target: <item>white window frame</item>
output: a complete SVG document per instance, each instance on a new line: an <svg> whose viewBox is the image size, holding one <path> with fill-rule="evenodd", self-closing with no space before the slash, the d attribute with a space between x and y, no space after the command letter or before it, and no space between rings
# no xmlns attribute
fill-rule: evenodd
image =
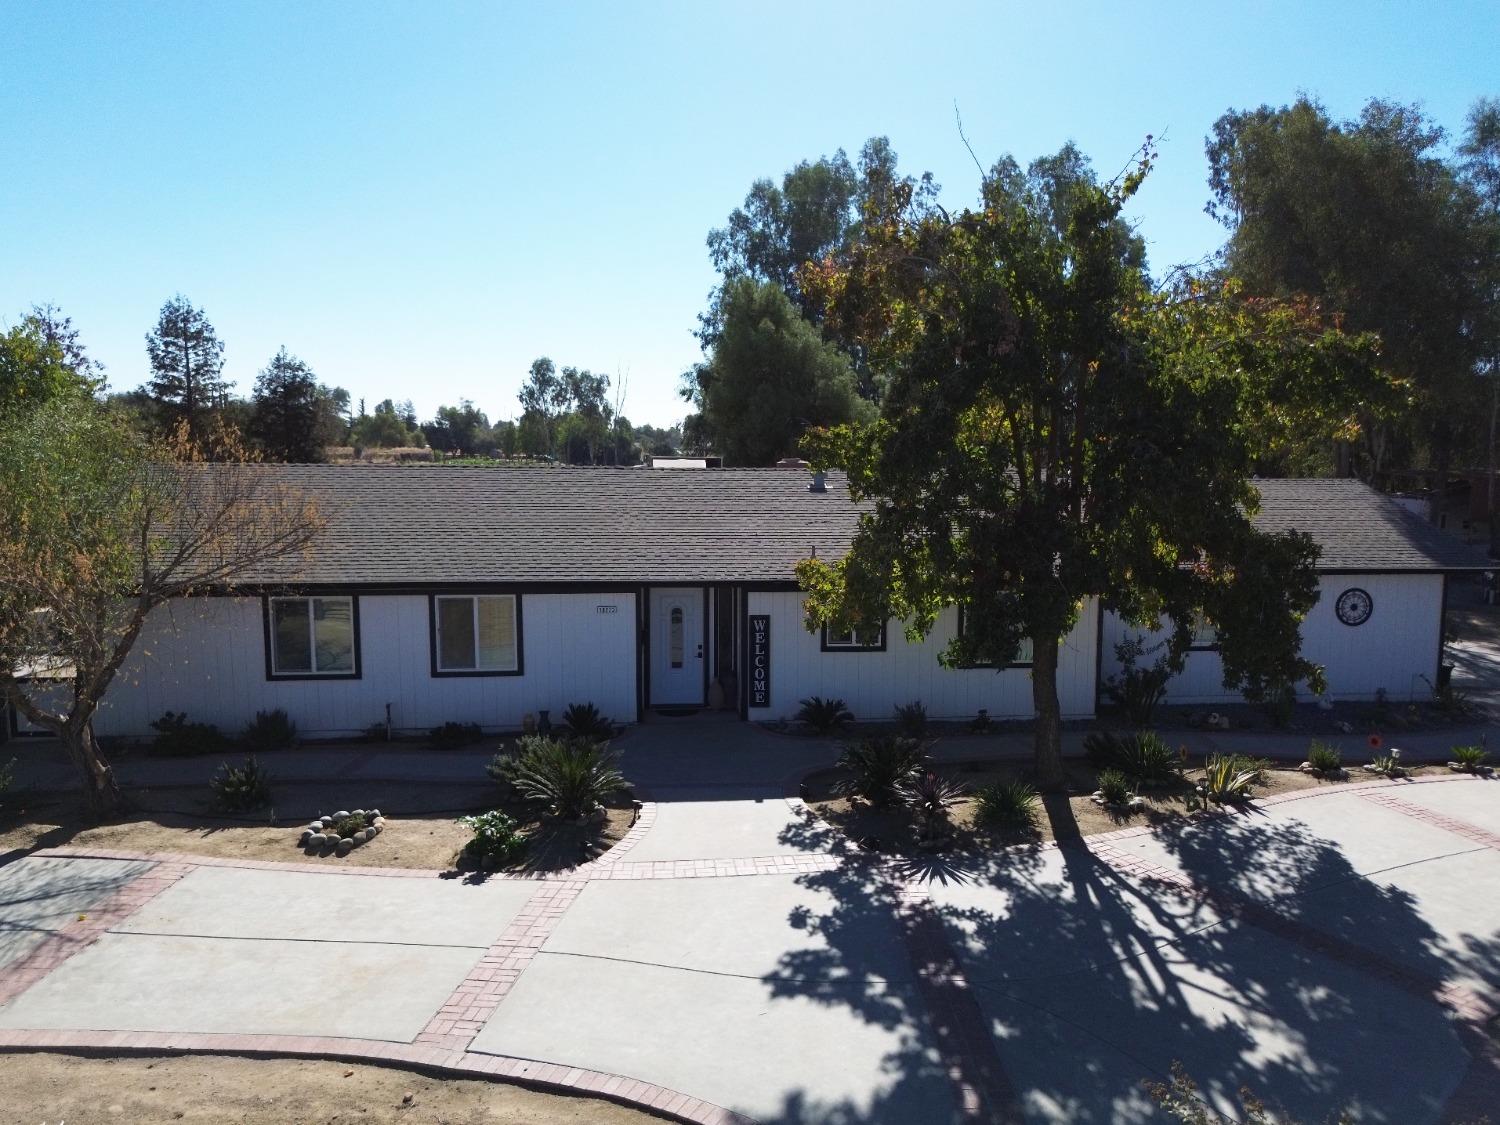
<svg viewBox="0 0 1500 1125"><path fill-rule="evenodd" d="M500 676L521 675L523 670L521 600L520 595L515 593L476 592L434 594L431 599L432 675L440 677L469 676ZM482 666L479 661L480 632L479 611L480 599L507 599L512 603L513 659L510 666ZM443 650L441 601L470 601L474 663L467 667L447 668L442 663Z"/></svg>
<svg viewBox="0 0 1500 1125"><path fill-rule="evenodd" d="M322 595L279 595L267 597L266 622L267 656L269 678L278 679L314 678L321 679L358 678L360 674L360 637L357 598L351 594L326 594ZM351 651L351 666L346 668L322 670L318 668L317 620L316 602L340 601L349 603ZM277 647L279 632L277 625L276 606L280 603L303 602L307 608L309 657L309 668L285 669L281 667Z"/></svg>
<svg viewBox="0 0 1500 1125"><path fill-rule="evenodd" d="M822 651L845 652L877 652L886 650L886 627L882 624L876 627L877 635L873 641L863 642L859 639L859 630L852 628L836 635L829 626L824 625L822 633Z"/></svg>

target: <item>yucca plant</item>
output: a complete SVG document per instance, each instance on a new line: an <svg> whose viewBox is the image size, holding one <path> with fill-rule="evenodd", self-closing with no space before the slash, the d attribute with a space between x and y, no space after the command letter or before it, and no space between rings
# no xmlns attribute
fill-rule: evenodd
<svg viewBox="0 0 1500 1125"><path fill-rule="evenodd" d="M550 812L561 818L576 819L592 814L611 795L625 788L624 778L616 767L616 759L605 744L580 739L566 740L531 736L523 738L512 782L522 797L544 804Z"/></svg>
<svg viewBox="0 0 1500 1125"><path fill-rule="evenodd" d="M1483 746L1477 745L1455 746L1452 751L1453 761L1463 772L1472 773L1479 772L1488 756L1487 750Z"/></svg>
<svg viewBox="0 0 1500 1125"><path fill-rule="evenodd" d="M974 794L974 820L991 828L1020 829L1029 830L1035 828L1038 815L1037 806L1041 804L1041 797L1028 781L993 781Z"/></svg>
<svg viewBox="0 0 1500 1125"><path fill-rule="evenodd" d="M1084 746L1090 765L1096 770L1116 770L1141 783L1151 785L1169 783L1180 779L1182 767L1181 757L1154 731L1142 731L1122 736L1109 732L1094 732L1085 738Z"/></svg>
<svg viewBox="0 0 1500 1125"><path fill-rule="evenodd" d="M605 741L613 736L614 730L612 722L600 712L595 703L572 703L564 710L563 723L574 737L600 742Z"/></svg>
<svg viewBox="0 0 1500 1125"><path fill-rule="evenodd" d="M1310 747L1307 760L1313 771L1322 774L1337 773L1341 768L1341 751L1337 748L1319 741L1314 741Z"/></svg>
<svg viewBox="0 0 1500 1125"><path fill-rule="evenodd" d="M1239 802L1248 799L1256 777L1255 768L1240 755L1228 754L1214 754L1207 759L1204 780L1199 785L1199 791L1207 799L1219 803Z"/></svg>
<svg viewBox="0 0 1500 1125"><path fill-rule="evenodd" d="M1125 805L1135 794L1129 777L1121 771L1108 768L1099 773L1097 778L1098 794L1101 800L1110 805Z"/></svg>
<svg viewBox="0 0 1500 1125"><path fill-rule="evenodd" d="M266 806L270 801L270 778L252 754L247 757L243 766L236 767L224 762L209 783L216 805L227 811L242 811Z"/></svg>
<svg viewBox="0 0 1500 1125"><path fill-rule="evenodd" d="M926 769L928 758L918 740L896 736L871 736L846 745L837 764L847 775L834 784L833 791L840 796L858 796L877 807L887 807L897 799L900 786L915 774Z"/></svg>
<svg viewBox="0 0 1500 1125"><path fill-rule="evenodd" d="M920 699L906 704L897 705L894 712L896 724L901 735L913 738L920 738L925 734L928 720L925 706Z"/></svg>
<svg viewBox="0 0 1500 1125"><path fill-rule="evenodd" d="M966 789L960 783L929 770L910 775L899 784L897 791L898 797L920 817L922 822L920 834L923 839L933 839L941 835L948 820L948 810L966 795Z"/></svg>
<svg viewBox="0 0 1500 1125"><path fill-rule="evenodd" d="M800 701L800 707L795 717L797 721L802 722L820 734L826 734L854 720L843 699L835 698L825 699L817 695Z"/></svg>

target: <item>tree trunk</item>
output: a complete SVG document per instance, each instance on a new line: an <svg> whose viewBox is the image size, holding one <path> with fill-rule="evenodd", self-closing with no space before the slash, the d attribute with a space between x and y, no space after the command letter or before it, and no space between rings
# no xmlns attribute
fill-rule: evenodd
<svg viewBox="0 0 1500 1125"><path fill-rule="evenodd" d="M60 733L71 759L79 768L82 777L85 795L91 815L100 820L119 814L127 804L118 785L112 768L102 755L90 721L86 721L76 726L69 724Z"/></svg>
<svg viewBox="0 0 1500 1125"><path fill-rule="evenodd" d="M1060 707L1057 690L1057 675L1059 638L1034 637L1032 673L1035 719L1034 742L1035 767L1039 788L1050 791L1062 790L1066 781L1062 758Z"/></svg>
<svg viewBox="0 0 1500 1125"><path fill-rule="evenodd" d="M1434 430L1434 486L1429 505L1429 521L1435 525L1441 524L1446 498L1447 483L1451 462L1452 444L1450 430L1446 423L1440 423Z"/></svg>

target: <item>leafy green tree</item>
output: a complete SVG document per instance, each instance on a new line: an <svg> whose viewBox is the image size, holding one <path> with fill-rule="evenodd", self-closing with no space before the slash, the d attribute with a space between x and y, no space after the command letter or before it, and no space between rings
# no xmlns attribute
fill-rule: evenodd
<svg viewBox="0 0 1500 1125"><path fill-rule="evenodd" d="M858 395L851 363L841 350L822 339L819 330L801 316L789 298L774 284L742 278L728 285L723 300L723 326L702 379L704 414L716 448L730 465L768 465L794 452L808 427L833 425L868 418L872 410Z"/></svg>
<svg viewBox="0 0 1500 1125"><path fill-rule="evenodd" d="M545 457L551 455L552 443L552 426L548 417L539 410L529 410L524 413L516 426L517 445L521 453L530 457Z"/></svg>
<svg viewBox="0 0 1500 1125"><path fill-rule="evenodd" d="M1356 470L1368 478L1426 461L1443 480L1457 450L1479 443L1474 419L1483 418L1483 388L1473 377L1476 362L1474 320L1483 300L1474 236L1475 198L1441 153L1444 134L1415 108L1372 99L1356 121L1334 121L1322 105L1305 97L1288 106L1225 113L1207 141L1212 199L1208 210L1231 230L1224 263L1252 295L1284 298L1302 294L1341 314L1351 331L1379 333L1387 371L1408 384L1416 407L1387 416L1364 415L1363 447L1339 446L1340 471Z"/></svg>
<svg viewBox="0 0 1500 1125"><path fill-rule="evenodd" d="M88 356L71 321L52 305L37 305L15 326L0 336L0 411L15 406L34 406L61 396L95 393L103 389L102 366Z"/></svg>
<svg viewBox="0 0 1500 1125"><path fill-rule="evenodd" d="M1299 621L1316 599L1315 546L1306 534L1262 534L1250 522L1258 500L1249 476L1257 430L1246 423L1273 409L1296 413L1306 403L1343 420L1369 371L1371 340L1346 338L1304 308L1240 302L1233 291L1194 283L1154 294L1135 246L1120 237L1120 213L1150 168L1150 151L1118 182L1100 187L1084 163L1042 161L1021 177L1004 161L984 182L980 207L953 215L914 213L899 196L871 220L847 260L803 272L844 332L864 342L888 386L877 421L813 432L805 445L816 467L845 467L853 499L867 503L851 551L841 560L809 559L798 565L809 627L855 628L896 618L913 638L927 634L945 607L961 606L966 626L941 657L950 665L1005 664L1031 638L1036 767L1040 783L1054 787L1063 781L1057 675L1060 644L1090 596L1103 598L1134 623L1174 620L1171 649L1179 660L1200 612L1219 628L1226 684L1259 699L1303 681L1321 688L1321 670L1300 656Z"/></svg>
<svg viewBox="0 0 1500 1125"><path fill-rule="evenodd" d="M232 433L213 433L204 444L187 440L185 426L163 442L150 444L131 428L125 416L81 394L0 416L0 693L31 722L55 733L78 769L91 809L100 816L118 811L124 800L93 734L93 718L154 610L175 598L231 587L260 565L300 554L324 522L310 500L245 467L246 452ZM62 675L37 693L31 672L40 666Z"/></svg>
<svg viewBox="0 0 1500 1125"><path fill-rule="evenodd" d="M209 433L209 418L227 397L229 384L222 378L224 347L203 310L194 307L188 299L178 294L163 305L156 328L145 337L152 375L145 387L156 402L166 431L184 422L195 438L202 439Z"/></svg>
<svg viewBox="0 0 1500 1125"><path fill-rule="evenodd" d="M326 446L335 443L342 433L342 422L335 393L319 385L309 366L282 347L258 376L253 393L248 431L268 458L282 462L311 463L324 461Z"/></svg>
<svg viewBox="0 0 1500 1125"><path fill-rule="evenodd" d="M350 438L357 448L397 448L420 447L425 444L425 438L421 430L408 422L400 409L388 398L377 405L374 412L356 418Z"/></svg>
<svg viewBox="0 0 1500 1125"><path fill-rule="evenodd" d="M459 405L439 407L433 420L421 427L429 446L436 450L449 453L487 454L494 452L496 445L487 416L468 399L461 399Z"/></svg>
<svg viewBox="0 0 1500 1125"><path fill-rule="evenodd" d="M1489 382L1490 398L1486 446L1488 470L1488 508L1493 514L1497 504L1497 426L1500 422L1500 99L1481 99L1471 110L1459 150L1462 174L1480 202L1480 211L1475 227L1476 240L1480 243L1479 266L1484 294L1481 315L1477 318L1475 334L1477 349L1482 354L1481 366ZM1490 522L1490 554L1500 558L1500 520L1492 516Z"/></svg>

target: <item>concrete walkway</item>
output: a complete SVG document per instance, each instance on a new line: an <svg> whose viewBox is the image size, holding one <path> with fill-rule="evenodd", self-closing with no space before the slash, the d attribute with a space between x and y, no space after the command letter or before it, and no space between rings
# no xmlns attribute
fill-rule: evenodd
<svg viewBox="0 0 1500 1125"><path fill-rule="evenodd" d="M742 724L681 721L634 731L621 745L650 802L633 833L598 862L546 879L449 880L436 874L50 850L0 868L0 1047L221 1050L370 1059L508 1077L653 1107L683 1121L842 1125L895 1122L1133 1122L1157 1118L1140 1085L1182 1060L1216 1108L1230 1112L1234 1090L1245 1084L1309 1121L1347 1107L1361 1121L1417 1124L1478 1116L1500 1104L1500 1052L1488 1031L1500 1004L1500 808L1500 782L1454 777L1299 792L1169 830L1128 829L1062 848L1013 849L976 860L893 865L850 854L779 784L826 757L827 744L773 736Z"/></svg>

